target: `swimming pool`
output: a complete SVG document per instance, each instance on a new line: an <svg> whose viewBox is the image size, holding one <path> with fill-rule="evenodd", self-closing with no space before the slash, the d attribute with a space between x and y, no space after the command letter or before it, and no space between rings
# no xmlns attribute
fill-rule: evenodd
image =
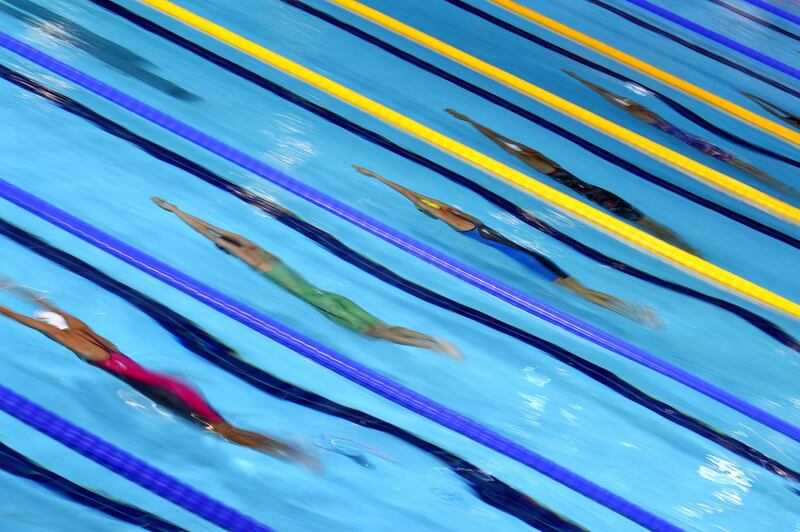
<svg viewBox="0 0 800 532"><path fill-rule="evenodd" d="M785 530L798 525L796 493L791 483L610 389L539 349L445 309L428 304L342 260L299 232L17 84L4 81L3 140L8 154L4 179L369 367L501 433L681 526L740 529L757 522ZM321 454L327 473L322 477L226 444L156 410L148 401L118 382L87 368L29 331L3 323L5 384L84 427L278 529L522 528L524 524L498 505L489 505L459 476L430 453L397 437L269 396L202 360L130 302L42 256L43 240L190 319L247 362L299 387L372 415L463 457L514 488L587 528L633 528L631 523L531 470L364 390L4 201L2 218L17 227L4 232L4 275L47 292L143 364L187 378L228 418L250 428L293 439ZM52 29L1 11L3 30L444 252L709 380L794 424L800 419L800 399L792 386L797 354L728 312L602 266L556 239L534 230L495 205L429 169L397 155L152 34L92 2L48 3L47 8L141 58L127 57L128 73L118 70L126 51L104 52L75 40L70 47ZM240 1L236 8L195 0L181 5L499 159L503 154L477 132L454 120L443 109L455 108L543 151L568 169L635 202L646 213L672 228L713 262L794 300L799 287L790 280L797 250L637 178L535 125L380 49L285 1ZM631 385L796 469L797 444L696 393L478 291L324 211L3 50L2 64L70 97L102 116L222 177L268 197L391 271L613 371ZM120 4L340 115L513 201L581 243L665 279L738 303L800 336L795 320L742 300L559 213L550 206L135 2ZM352 335L196 237L148 199L157 194L216 224L248 236L323 288L349 296L388 322L455 341L466 356L464 365L427 352ZM375 2L370 5L633 129L655 135L560 72L565 67L640 100L669 118L670 109L446 2ZM663 329L651 330L588 304L533 276L504 255L494 254L426 218L392 191L353 171L352 164L364 165L424 194L455 205L547 255L585 284L653 309L662 317ZM745 86L791 109L793 100L770 87L648 34L649 48L639 46L644 30L611 18L588 2L552 2L538 7L547 14L754 110L734 89ZM797 228L712 189L601 134L324 2L308 3L533 112L669 181L798 238ZM76 456L5 416L3 442L63 476L150 511L188 529L205 529L208 525ZM3 476L4 490L20 489L7 504L21 529L84 518L83 527L125 527L10 476ZM656 82L645 81L717 125L768 149L794 157L789 146ZM637 80L642 76L486 4L479 6L494 15ZM792 167L687 126L774 173L789 176ZM692 149L663 135L656 140L694 158ZM20 2L4 2L36 19L30 6ZM702 162L719 169L726 166L706 156ZM789 47L780 34L768 38Z"/></svg>

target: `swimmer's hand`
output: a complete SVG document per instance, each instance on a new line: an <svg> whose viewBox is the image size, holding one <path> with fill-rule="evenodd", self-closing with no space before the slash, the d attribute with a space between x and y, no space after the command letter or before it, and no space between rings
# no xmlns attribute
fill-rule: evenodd
<svg viewBox="0 0 800 532"><path fill-rule="evenodd" d="M380 175L375 172L363 167L354 164L354 165L351 166L358 172L366 176L380 179L381 177Z"/></svg>
<svg viewBox="0 0 800 532"><path fill-rule="evenodd" d="M455 345L448 341L444 340L440 338L434 338L435 346L435 350L452 359L458 362L464 362L464 356L461 352Z"/></svg>
<svg viewBox="0 0 800 532"><path fill-rule="evenodd" d="M1 278L0 279L0 290L7 290L15 288L17 285L14 281L9 278L5 277Z"/></svg>
<svg viewBox="0 0 800 532"><path fill-rule="evenodd" d="M151 199L156 205L165 210L169 212L175 212L179 210L176 206L159 197L152 197Z"/></svg>
<svg viewBox="0 0 800 532"><path fill-rule="evenodd" d="M444 110L455 118L461 120L469 121L471 119L465 115L453 109L449 108Z"/></svg>

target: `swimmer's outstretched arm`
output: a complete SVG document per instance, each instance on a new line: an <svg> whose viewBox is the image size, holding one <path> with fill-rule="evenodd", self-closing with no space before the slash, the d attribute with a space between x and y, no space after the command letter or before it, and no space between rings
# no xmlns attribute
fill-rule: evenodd
<svg viewBox="0 0 800 532"><path fill-rule="evenodd" d="M776 105L748 92L742 91L738 91L743 95L758 105L763 109L774 116L783 120L792 115L788 112Z"/></svg>
<svg viewBox="0 0 800 532"><path fill-rule="evenodd" d="M380 181L401 194L422 208L428 207L421 202L422 199L432 199L424 196L402 186L388 179L373 171L357 165L353 165L353 168L360 173L369 177L372 177Z"/></svg>
<svg viewBox="0 0 800 532"><path fill-rule="evenodd" d="M234 252L243 246L255 246L254 243L238 234L226 230L209 223L180 209L176 206L158 197L153 197L152 201L161 208L176 215L183 221L198 233L220 246L225 248L230 251ZM223 235L227 240L219 238Z"/></svg>
<svg viewBox="0 0 800 532"><path fill-rule="evenodd" d="M566 70L561 70L566 74L580 82L589 88L597 92L606 98L614 103L616 98L624 98L602 87L579 76L573 72Z"/></svg>

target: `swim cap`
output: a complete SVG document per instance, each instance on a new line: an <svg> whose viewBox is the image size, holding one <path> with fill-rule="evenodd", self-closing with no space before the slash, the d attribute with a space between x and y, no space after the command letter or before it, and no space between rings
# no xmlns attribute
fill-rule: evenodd
<svg viewBox="0 0 800 532"><path fill-rule="evenodd" d="M430 207L435 209L439 209L441 208L440 204L434 201L424 198L420 198L419 201L424 204Z"/></svg>
<svg viewBox="0 0 800 532"><path fill-rule="evenodd" d="M41 311L34 313L33 318L38 321L46 323L55 327L61 330L69 329L69 325L64 317L57 313L48 311Z"/></svg>

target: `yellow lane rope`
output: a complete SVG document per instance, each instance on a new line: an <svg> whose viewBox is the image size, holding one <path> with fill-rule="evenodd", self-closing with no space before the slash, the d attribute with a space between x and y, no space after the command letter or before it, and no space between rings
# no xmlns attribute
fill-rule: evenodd
<svg viewBox="0 0 800 532"><path fill-rule="evenodd" d="M547 29L617 61L718 108L745 122L758 127L789 143L800 144L800 134L788 128L697 86L585 34L511 0L489 0L495 4L511 12Z"/></svg>
<svg viewBox="0 0 800 532"><path fill-rule="evenodd" d="M328 0L328 1L392 31L512 88L573 118L628 144L649 155L657 158L697 179L756 206L765 211L800 224L800 209L793 206L672 150L570 102L533 84L401 22L354 0Z"/></svg>
<svg viewBox="0 0 800 532"><path fill-rule="evenodd" d="M279 70L289 74L409 133L422 139L446 152L456 155L482 169L498 176L571 213L598 226L603 229L654 254L716 282L734 291L794 316L800 318L800 305L749 281L660 240L605 213L537 181L528 176L395 111L245 38L166 0L138 0L190 26L254 57Z"/></svg>

